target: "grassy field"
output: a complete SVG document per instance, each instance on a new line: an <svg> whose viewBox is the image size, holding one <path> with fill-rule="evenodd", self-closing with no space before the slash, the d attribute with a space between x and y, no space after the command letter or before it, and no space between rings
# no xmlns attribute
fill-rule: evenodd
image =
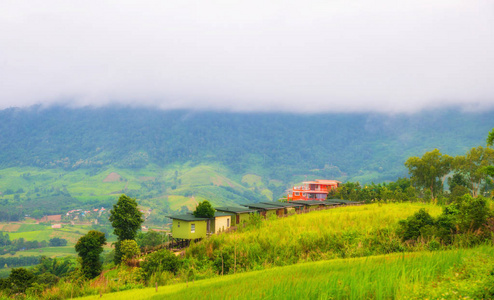
<svg viewBox="0 0 494 300"><path fill-rule="evenodd" d="M186 255L200 259L205 256L213 260L218 259L219 252L231 258L236 251L237 268L246 271L253 270L258 267L282 266L301 262L350 257L358 257L395 252L401 252L406 250L395 232L399 220L405 219L416 212L421 208L425 208L434 216L440 214L442 207L434 205L415 203L394 203L383 205L375 204L359 206L352 206L314 212L277 219L262 221L255 230L241 230L234 234L227 234L215 235L200 243L193 245L187 249ZM417 244L413 250L417 251L427 248L427 244ZM233 260L229 260L226 264L231 272Z"/></svg>
<svg viewBox="0 0 494 300"><path fill-rule="evenodd" d="M139 289L103 295L103 299L271 299L422 299L426 298L439 299L463 299L463 297L474 298L484 295L488 289L492 279L491 271L494 264L494 247L482 246L474 249L433 252L404 253L352 259L339 259L295 265L220 277L212 279L159 287L158 292L153 288ZM97 299L100 295L86 298L84 299Z"/></svg>
<svg viewBox="0 0 494 300"><path fill-rule="evenodd" d="M77 226L66 226L60 229L53 229L50 225L34 224L12 224L4 223L0 225L4 228L16 229L16 231L11 231L7 232L11 240L22 238L27 241L31 241L36 240L40 242L44 240L48 242L51 239L56 237L65 239L68 241L67 246L59 247L48 247L21 251L17 251L14 255L8 254L0 255L2 257L36 256L42 255L50 257L55 257L71 255L72 256L76 254L74 247L75 244L79 238L90 230L90 226L83 225Z"/></svg>

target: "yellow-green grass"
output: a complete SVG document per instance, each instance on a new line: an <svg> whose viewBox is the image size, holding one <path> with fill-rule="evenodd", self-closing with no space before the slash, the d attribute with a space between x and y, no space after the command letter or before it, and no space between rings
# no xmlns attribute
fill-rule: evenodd
<svg viewBox="0 0 494 300"><path fill-rule="evenodd" d="M465 249L435 252L404 253L351 259L339 259L294 265L219 277L211 279L159 287L158 292L153 288L140 289L102 295L104 299L265 299L422 299L428 295L438 295L433 298L449 298L442 296L447 290L437 288L444 282L458 276L458 272L480 257L484 264L494 264L494 248L490 246L484 246L473 249ZM453 285L445 285L456 299L471 295L485 284L481 276L464 276ZM97 295L84 298L95 299L101 297Z"/></svg>
<svg viewBox="0 0 494 300"><path fill-rule="evenodd" d="M263 186L262 179L262 177L258 175L252 174L247 174L242 177L241 182L245 183L250 186L256 186L260 187Z"/></svg>
<svg viewBox="0 0 494 300"><path fill-rule="evenodd" d="M51 238L62 238L67 240L69 244L75 244L80 237L88 232L89 230L88 226L67 226L60 229L52 229L49 225L31 224L15 224L19 226L16 232L8 232L10 240L22 238L27 241L31 241L36 240L40 243L43 239L48 242Z"/></svg>
<svg viewBox="0 0 494 300"><path fill-rule="evenodd" d="M37 256L58 257L67 256L72 255L72 256L76 255L75 249L73 245L72 246L50 247L41 248L35 249L31 249L22 251L18 251L13 255L8 254L0 255L0 257L16 257L25 256L23 257L32 256Z"/></svg>
<svg viewBox="0 0 494 300"><path fill-rule="evenodd" d="M302 234L313 232L320 235L341 233L342 232L355 231L369 233L382 228L397 224L399 220L404 219L418 211L419 209L424 208L433 216L437 216L442 212L442 208L436 205L416 203L391 203L383 205L375 204L356 206L350 206L307 213L274 220L263 221L261 228L257 230L251 230L235 234L222 235L227 241L235 239L238 244L261 238L276 240L278 244L282 244Z"/></svg>
<svg viewBox="0 0 494 300"><path fill-rule="evenodd" d="M265 190L262 190L261 194L266 196L268 199L272 201L273 199L273 192L268 189L263 189Z"/></svg>
<svg viewBox="0 0 494 300"><path fill-rule="evenodd" d="M188 197L176 195L171 195L167 197L170 204L170 208L173 210L180 210L181 206L185 206L190 210L195 210L195 208L201 199L198 200L196 197Z"/></svg>
<svg viewBox="0 0 494 300"><path fill-rule="evenodd" d="M178 178L181 180L181 185L185 187L202 186L214 184L214 185L221 186L240 187L239 184L231 180L222 174L227 174L228 172L225 168L215 165L200 165L193 167L189 167L186 165L180 169Z"/></svg>
<svg viewBox="0 0 494 300"><path fill-rule="evenodd" d="M11 240L16 239L22 238L27 241L31 241L36 240L40 242L40 241L44 240L49 241L54 231L54 229L48 228L46 228L48 229L25 232L15 232L9 233L10 238Z"/></svg>
<svg viewBox="0 0 494 300"><path fill-rule="evenodd" d="M410 248L405 248L396 232L398 222L417 212L421 208L425 208L434 216L440 214L441 210L439 206L414 203L398 203L382 205L378 204L344 207L291 216L279 219L263 220L258 228L244 230L231 234L215 235L199 243L191 245L186 251L187 257L198 257L205 256L213 260L217 259L218 251L224 251L231 256L235 248L237 259L237 268L246 271L255 269L261 265L265 268L270 267L287 265L310 261L348 257L359 257L410 250L417 251L425 249L427 245L420 243ZM228 268L232 267L229 262Z"/></svg>
<svg viewBox="0 0 494 300"><path fill-rule="evenodd" d="M18 232L26 232L40 230L51 229L50 226L46 225L38 224L29 224L23 223L18 230L15 231Z"/></svg>
<svg viewBox="0 0 494 300"><path fill-rule="evenodd" d="M277 187L283 186L283 182L279 180L278 180L273 179L268 182L270 183L268 184L273 185Z"/></svg>

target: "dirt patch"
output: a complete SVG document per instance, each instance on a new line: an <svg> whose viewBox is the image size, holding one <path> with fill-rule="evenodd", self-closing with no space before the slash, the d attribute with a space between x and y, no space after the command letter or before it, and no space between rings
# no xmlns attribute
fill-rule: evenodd
<svg viewBox="0 0 494 300"><path fill-rule="evenodd" d="M111 182L120 181L121 177L118 173L114 172L110 173L104 180L103 178L103 182Z"/></svg>
<svg viewBox="0 0 494 300"><path fill-rule="evenodd" d="M5 224L7 225L2 225L2 229L1 229L2 231L13 232L17 232L21 225L19 224Z"/></svg>

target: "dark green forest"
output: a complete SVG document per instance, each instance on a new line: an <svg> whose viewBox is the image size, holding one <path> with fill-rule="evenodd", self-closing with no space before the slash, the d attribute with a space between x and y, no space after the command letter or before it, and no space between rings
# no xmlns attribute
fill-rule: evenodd
<svg viewBox="0 0 494 300"><path fill-rule="evenodd" d="M485 133L492 125L493 113L462 113L454 110L425 112L412 115L346 114L316 114L306 115L263 113L234 113L179 111L163 111L148 109L115 108L81 109L32 107L28 109L13 108L0 111L0 164L2 168L30 165L43 168L90 169L112 164L127 168L140 168L149 163L155 163L162 166L177 162L220 162L230 168L236 173L245 173L260 167L272 178L288 180L295 174L306 174L311 171L321 176L341 178L346 176L350 178L371 172L376 172L372 179L376 181L393 179L404 173L403 161L411 155L421 153L434 147L451 154L461 153L472 146L483 143Z"/></svg>

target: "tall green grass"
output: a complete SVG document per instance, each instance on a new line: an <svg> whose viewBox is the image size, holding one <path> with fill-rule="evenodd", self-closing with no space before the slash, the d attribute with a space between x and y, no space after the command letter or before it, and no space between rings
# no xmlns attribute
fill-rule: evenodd
<svg viewBox="0 0 494 300"><path fill-rule="evenodd" d="M302 214L279 219L262 221L257 227L243 229L236 233L216 235L209 238L188 248L185 256L190 259L197 270L206 269L210 267L205 261L213 262L217 272L223 264L224 272L245 271L275 266L282 266L302 262L338 258L359 257L406 251L418 251L427 249L427 243L421 243L411 246L404 245L395 231L398 221L407 217L424 207L433 215L437 215L441 212L441 208L437 206L414 203L399 203L382 205L376 204L361 206L345 207Z"/></svg>
<svg viewBox="0 0 494 300"><path fill-rule="evenodd" d="M434 252L403 253L362 258L342 259L301 264L220 277L212 279L178 284L158 288L158 292L153 288L103 295L103 299L269 299L423 299L429 295L435 295L439 298L449 298L441 295L448 293L458 298L466 296L471 298L480 295L489 283L489 278L494 262L494 248L490 246L482 246L477 248ZM478 258L482 258L483 265L491 266L480 271L469 268ZM457 287L443 283L458 277L458 272L463 272L461 279L456 281ZM469 290L464 286L472 286ZM95 299L99 296L85 299Z"/></svg>

